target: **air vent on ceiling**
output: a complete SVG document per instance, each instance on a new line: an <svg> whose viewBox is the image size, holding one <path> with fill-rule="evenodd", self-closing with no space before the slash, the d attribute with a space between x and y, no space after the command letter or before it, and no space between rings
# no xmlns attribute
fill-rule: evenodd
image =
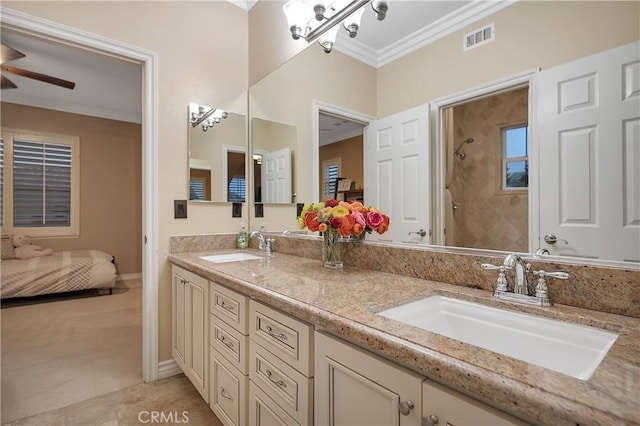
<svg viewBox="0 0 640 426"><path fill-rule="evenodd" d="M491 24L467 34L463 38L463 44L464 50L468 50L489 42L494 40L495 36L495 24L491 22Z"/></svg>

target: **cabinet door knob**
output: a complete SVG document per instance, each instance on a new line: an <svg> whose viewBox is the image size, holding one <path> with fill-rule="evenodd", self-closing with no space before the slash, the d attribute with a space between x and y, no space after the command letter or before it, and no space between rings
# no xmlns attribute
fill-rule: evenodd
<svg viewBox="0 0 640 426"><path fill-rule="evenodd" d="M409 415L411 411L414 407L414 403L412 401L408 400L409 401L401 401L400 403L399 410L402 415L407 416Z"/></svg>
<svg viewBox="0 0 640 426"><path fill-rule="evenodd" d="M425 426L427 426L427 424L424 420L426 420L432 424L433 425L435 425L439 423L439 418L434 414L432 414L427 418L422 419Z"/></svg>

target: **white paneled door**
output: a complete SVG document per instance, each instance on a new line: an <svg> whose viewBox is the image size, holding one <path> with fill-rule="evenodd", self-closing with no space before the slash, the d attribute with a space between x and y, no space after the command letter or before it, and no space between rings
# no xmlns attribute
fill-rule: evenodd
<svg viewBox="0 0 640 426"><path fill-rule="evenodd" d="M537 87L539 128L540 188L540 247L546 248L554 255L576 256L621 261L640 261L640 43L636 42L543 71L539 75Z"/></svg>
<svg viewBox="0 0 640 426"><path fill-rule="evenodd" d="M381 236L379 240L389 240L423 244L431 243L429 204L430 195L429 136L429 105L423 105L371 122L365 129L365 204L377 207L391 218L389 231ZM374 232L371 238L376 239Z"/></svg>
<svg viewBox="0 0 640 426"><path fill-rule="evenodd" d="M292 197L291 158L291 153L289 148L285 148L264 154L263 153L262 158L261 174L262 200L263 203L291 203Z"/></svg>

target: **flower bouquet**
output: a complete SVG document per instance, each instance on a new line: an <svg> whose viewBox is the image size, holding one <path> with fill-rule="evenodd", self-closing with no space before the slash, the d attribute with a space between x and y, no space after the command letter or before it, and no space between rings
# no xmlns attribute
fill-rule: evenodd
<svg viewBox="0 0 640 426"><path fill-rule="evenodd" d="M358 201L338 201L334 199L330 199L323 202L308 204L304 205L300 215L297 219L300 230L306 228L313 232L321 232L323 236L323 264L328 267L339 268L343 266L340 247L340 238L347 238L360 239L368 233L375 232L379 234L385 233L388 229L390 221L389 217L374 207L366 207Z"/></svg>

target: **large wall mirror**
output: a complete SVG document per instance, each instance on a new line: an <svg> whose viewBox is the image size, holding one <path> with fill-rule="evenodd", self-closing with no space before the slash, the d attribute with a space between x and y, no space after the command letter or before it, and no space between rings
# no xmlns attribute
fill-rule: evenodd
<svg viewBox="0 0 640 426"><path fill-rule="evenodd" d="M195 104L190 104L188 108L188 138L189 146L188 167L189 173L187 178L189 199L192 202L244 202L246 198L246 183L245 172L246 150L246 117L240 114L224 111L218 108Z"/></svg>
<svg viewBox="0 0 640 426"><path fill-rule="evenodd" d="M317 202L324 197L322 162L332 158L348 164L356 184L351 195L381 208L398 188L392 187L368 188L360 174L372 169L356 148L366 148L367 135L374 123L426 105L421 113L428 124L426 160L417 167L428 169L427 178L414 183L414 194L425 199L429 210L427 224L417 224L408 231L431 230L433 235L405 235L393 239L393 243L428 244L531 253L537 248L561 249L565 245L560 234L555 246L544 245L544 233L534 234L547 209L531 191L530 182L545 173L539 170L537 113L530 109L535 80L526 76L639 40L639 23L627 16L638 8L624 2L532 2L519 1L406 55L380 65L370 65L337 50L337 43L349 43L348 39L338 39L334 51L327 55L317 44L312 44L249 89L250 116L294 125L297 130L294 177L297 203ZM252 218L251 226L254 230L263 225L271 232L296 229L296 206L267 206L261 218ZM323 127L347 123L363 128L364 137L350 135L351 152L324 154ZM496 39L473 50L463 51L462 41L465 34L488 23L494 24ZM574 262L621 262L636 268L640 259L582 255L578 249L555 253ZM611 18L610 30L604 40L595 35L584 38L592 22L599 22L603 14ZM392 228L402 221L401 215L390 212ZM543 27L545 31L531 39L529 30ZM640 160L625 162L625 167L637 168ZM567 21L584 29L568 28ZM640 143L636 134L632 144ZM639 193L629 199L640 199Z"/></svg>

